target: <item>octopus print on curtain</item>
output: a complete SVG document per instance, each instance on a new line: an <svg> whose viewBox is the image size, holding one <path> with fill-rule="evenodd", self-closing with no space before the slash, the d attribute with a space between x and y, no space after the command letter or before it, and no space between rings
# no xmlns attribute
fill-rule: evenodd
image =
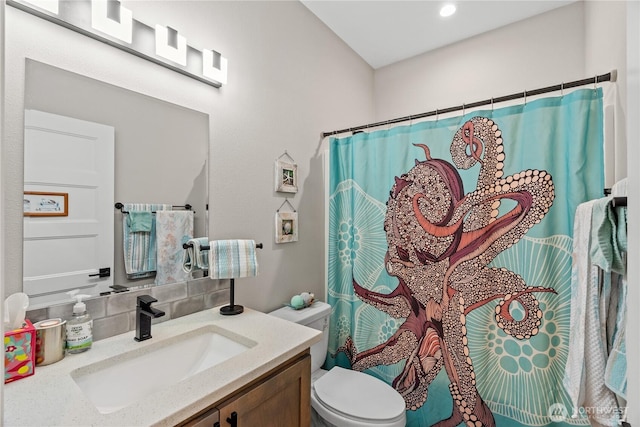
<svg viewBox="0 0 640 427"><path fill-rule="evenodd" d="M541 99L521 105L355 135L330 141L329 283L328 302L333 306L326 368L339 365L368 373L386 381L405 398L409 426L540 426L565 423L589 425L586 419L568 419L564 416L573 412L561 383L568 352L570 309L571 245L574 212L580 203L603 195L602 90L587 89L558 97Z"/></svg>

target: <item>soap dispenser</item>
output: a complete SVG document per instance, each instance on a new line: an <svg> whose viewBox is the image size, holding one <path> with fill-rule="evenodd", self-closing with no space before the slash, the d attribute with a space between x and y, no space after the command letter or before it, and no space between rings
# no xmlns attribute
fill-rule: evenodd
<svg viewBox="0 0 640 427"><path fill-rule="evenodd" d="M91 317L87 312L86 305L82 300L89 297L89 295L78 294L79 290L74 290L67 293L76 299L76 303L73 307L73 313L72 317L66 324L66 342L67 352L72 354L84 352L91 348L93 339L92 332L93 321Z"/></svg>

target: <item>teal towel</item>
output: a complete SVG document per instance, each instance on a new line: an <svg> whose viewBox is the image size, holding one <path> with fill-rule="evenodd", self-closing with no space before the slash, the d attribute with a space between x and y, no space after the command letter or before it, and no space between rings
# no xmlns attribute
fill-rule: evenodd
<svg viewBox="0 0 640 427"><path fill-rule="evenodd" d="M130 232L151 232L152 226L153 217L153 213L149 211L129 211L127 218L127 223Z"/></svg>
<svg viewBox="0 0 640 427"><path fill-rule="evenodd" d="M619 275L614 275L614 284L619 289L615 330L613 343L607 359L605 373L605 383L608 388L619 396L626 399L627 391L627 368L626 335L627 279Z"/></svg>
<svg viewBox="0 0 640 427"><path fill-rule="evenodd" d="M256 276L258 273L258 265L256 257L256 250L255 241L251 240L217 240L210 242L209 258L210 274L210 278L215 279L234 278Z"/></svg>
<svg viewBox="0 0 640 427"><path fill-rule="evenodd" d="M613 279L607 280L610 276L605 276L605 281L618 288L618 303L611 314L615 315L615 319L607 320L607 329L612 328L613 336L613 342L607 358L604 379L605 384L611 391L626 399L627 379L626 334L626 280L624 276L626 272L627 234L627 207L613 207L610 197L594 201L592 213L592 221L590 254L593 264L598 266L606 273L618 273L613 275L617 282L611 283Z"/></svg>
<svg viewBox="0 0 640 427"><path fill-rule="evenodd" d="M152 215L151 228L149 232L132 232L130 228L128 214L123 215L123 246L125 270L128 279L130 280L151 277L156 274L156 230L155 217L151 212L162 210L168 210L173 207L168 204L158 204L124 203L124 210L129 212L142 211L148 212Z"/></svg>
<svg viewBox="0 0 640 427"><path fill-rule="evenodd" d="M626 400L627 392L627 364L625 331L623 329L618 335L613 348L608 358L605 371L605 383L609 389Z"/></svg>
<svg viewBox="0 0 640 427"><path fill-rule="evenodd" d="M627 234L626 208L622 207L618 207L614 208L610 202L612 198L603 198L596 201L593 206L592 217L593 229L592 227L590 255L593 263L606 272L615 272L619 274L625 274L626 270Z"/></svg>

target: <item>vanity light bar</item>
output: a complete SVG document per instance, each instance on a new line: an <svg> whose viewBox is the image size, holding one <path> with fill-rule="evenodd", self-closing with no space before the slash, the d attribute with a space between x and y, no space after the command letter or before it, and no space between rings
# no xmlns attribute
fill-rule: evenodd
<svg viewBox="0 0 640 427"><path fill-rule="evenodd" d="M151 27L133 18L131 11L121 6L119 1L113 0L5 0L8 5L82 34L207 84L218 88L227 83L227 59L212 50L200 50L188 45L186 39L173 29L159 25ZM58 9L53 6L54 2Z"/></svg>

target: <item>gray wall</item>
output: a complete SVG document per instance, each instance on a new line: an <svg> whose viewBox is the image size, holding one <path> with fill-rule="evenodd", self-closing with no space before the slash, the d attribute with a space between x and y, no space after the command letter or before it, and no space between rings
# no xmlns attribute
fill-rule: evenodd
<svg viewBox="0 0 640 427"><path fill-rule="evenodd" d="M382 68L376 71L374 87L377 120L435 110L552 85L565 81L585 78L584 67L585 45L583 4L578 2L453 44Z"/></svg>

